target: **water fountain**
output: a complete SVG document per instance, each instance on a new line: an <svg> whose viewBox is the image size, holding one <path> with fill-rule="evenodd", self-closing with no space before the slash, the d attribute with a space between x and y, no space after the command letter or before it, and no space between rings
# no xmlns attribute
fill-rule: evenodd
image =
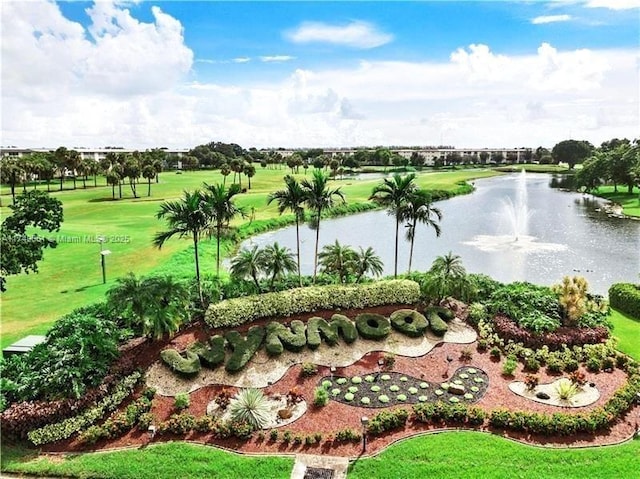
<svg viewBox="0 0 640 479"><path fill-rule="evenodd" d="M508 234L488 235L477 235L470 241L463 243L487 252L504 251L526 252L559 251L566 250L566 245L551 243L538 242L535 237L528 235L529 220L533 213L528 207L527 186L527 175L524 168L516 179L515 200L509 195L501 200L502 205L498 213L498 224L507 226L509 230L500 232Z"/></svg>

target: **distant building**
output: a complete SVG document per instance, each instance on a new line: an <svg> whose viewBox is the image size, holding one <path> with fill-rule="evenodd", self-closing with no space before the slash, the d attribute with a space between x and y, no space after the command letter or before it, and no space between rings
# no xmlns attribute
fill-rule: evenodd
<svg viewBox="0 0 640 479"><path fill-rule="evenodd" d="M76 151L80 154L82 159L92 159L98 161L105 158L108 153L132 153L136 151L146 151L139 149L111 148L69 148L67 149ZM21 157L33 153L38 153L54 152L56 148L28 148L6 147L0 147L0 157L20 158ZM187 153L190 149L171 149L161 148L166 154L173 156L181 157Z"/></svg>

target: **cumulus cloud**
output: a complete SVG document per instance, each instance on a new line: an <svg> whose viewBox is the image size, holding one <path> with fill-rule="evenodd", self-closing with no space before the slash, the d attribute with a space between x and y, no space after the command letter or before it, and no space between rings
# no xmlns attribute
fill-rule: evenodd
<svg viewBox="0 0 640 479"><path fill-rule="evenodd" d="M532 19L531 22L533 24L544 24L562 22L570 21L573 18L567 14L561 14L559 15L553 15L539 16Z"/></svg>
<svg viewBox="0 0 640 479"><path fill-rule="evenodd" d="M378 30L376 26L370 23L361 21L354 21L344 25L333 25L320 22L304 22L295 29L286 33L284 36L294 43L327 43L347 46L360 49L368 49L377 47L391 42L394 39L392 35Z"/></svg>
<svg viewBox="0 0 640 479"><path fill-rule="evenodd" d="M602 8L614 10L624 10L640 8L640 0L590 0L586 2L585 6L589 8Z"/></svg>
<svg viewBox="0 0 640 479"><path fill-rule="evenodd" d="M129 147L189 147L214 140L235 142L247 147L288 146L292 147L397 144L453 144L460 147L549 146L569 137L586 139L595 144L614 137L637 137L638 116L637 59L636 50L562 50L546 43L526 54L508 55L476 43L453 51L448 59L436 62L364 61L336 68L292 69L280 79L242 76L230 82L193 81L190 74L194 55L185 44L180 23L156 8L151 23L138 22L121 4L100 4L90 8L91 27L87 29L65 18L54 3L9 2L2 8L2 143L24 146L84 146L119 145ZM116 65L115 52L120 51L121 63Z"/></svg>

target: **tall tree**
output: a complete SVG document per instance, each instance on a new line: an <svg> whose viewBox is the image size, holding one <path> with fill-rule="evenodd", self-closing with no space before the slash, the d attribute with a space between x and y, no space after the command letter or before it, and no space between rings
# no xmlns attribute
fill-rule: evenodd
<svg viewBox="0 0 640 479"><path fill-rule="evenodd" d="M563 162L568 164L570 169L573 169L576 164L580 163L591 155L593 148L587 141L568 140L564 140L554 146L551 152L552 157L556 163Z"/></svg>
<svg viewBox="0 0 640 479"><path fill-rule="evenodd" d="M37 263L42 260L44 247L56 248L57 244L56 240L33 234L27 234L27 228L35 228L49 232L58 231L63 220L62 202L56 198L50 197L47 193L39 191L30 191L19 196L15 199L14 204L9 206L13 213L5 218L0 229L0 291L5 291L6 287L5 276L38 271Z"/></svg>
<svg viewBox="0 0 640 479"><path fill-rule="evenodd" d="M219 279L220 259L220 245L223 231L235 217L239 215L245 217L246 215L243 209L235 204L233 199L241 190L239 185L235 184L231 185L228 189L222 184L209 185L205 183L204 199L205 209L214 226L217 243L216 258L216 274Z"/></svg>
<svg viewBox="0 0 640 479"><path fill-rule="evenodd" d="M123 165L124 175L126 177L129 179L129 184L135 198L137 198L137 190L136 188L137 182L141 175L141 168L139 159L139 155L128 155Z"/></svg>
<svg viewBox="0 0 640 479"><path fill-rule="evenodd" d="M460 256L450 253L443 256L438 256L434 261L428 273L428 278L425 288L425 293L439 301L449 296L463 300L467 300L473 288L471 283L468 278Z"/></svg>
<svg viewBox="0 0 640 479"><path fill-rule="evenodd" d="M256 169L254 165L247 162L244 166L243 173L247 176L248 180L248 188L250 191L251 187L251 179L256 173Z"/></svg>
<svg viewBox="0 0 640 479"><path fill-rule="evenodd" d="M355 251L348 245L341 245L337 239L333 244L324 246L319 254L318 259L323 273L335 275L339 283L347 283L349 274L355 270Z"/></svg>
<svg viewBox="0 0 640 479"><path fill-rule="evenodd" d="M3 183L9 184L11 190L12 202L15 204L16 199L15 194L15 187L22 181L22 177L26 174L17 158L2 158L0 161L0 172Z"/></svg>
<svg viewBox="0 0 640 479"><path fill-rule="evenodd" d="M60 183L60 192L63 188L63 182L66 172L67 166L69 162L69 151L64 147L60 147L55 150L54 155L54 162L59 175Z"/></svg>
<svg viewBox="0 0 640 479"><path fill-rule="evenodd" d="M323 211L331 209L334 205L334 198L338 198L344 203L344 196L340 188L332 189L328 187L328 176L320 170L315 169L310 182L306 178L302 181L301 186L305 196L305 203L314 213L314 224L316 227L316 237L314 255L314 263L313 282L315 283L317 272L319 239L321 216Z"/></svg>
<svg viewBox="0 0 640 479"><path fill-rule="evenodd" d="M283 214L286 211L290 211L295 215L296 233L297 259L297 268L300 287L302 284L300 266L301 262L300 257L300 238L299 227L300 221L304 219L304 210L303 206L306 200L305 192L297 181L293 176L288 175L284 177L286 188L269 194L267 200L267 204L271 204L274 200L277 201L279 214Z"/></svg>
<svg viewBox="0 0 640 479"><path fill-rule="evenodd" d="M204 206L204 198L202 193L198 189L194 192L184 192L182 200L178 201L169 201L161 204L160 209L156 215L158 219L166 219L169 229L163 232L157 233L154 238L154 243L156 247L161 248L166 241L175 235L177 235L181 238L190 234L194 245L194 251L196 278L200 301L204 306L201 283L198 250L198 244L202 234L209 230L211 222L211 217Z"/></svg>
<svg viewBox="0 0 640 479"><path fill-rule="evenodd" d="M423 224L434 229L437 237L441 235L441 229L438 221L442 220L442 214L440 210L432 205L431 196L427 191L421 190L417 190L411 195L410 195L402 213L403 219L407 221L406 230L406 237L410 242L410 250L408 268L408 273L411 272L413 253L416 230L417 224Z"/></svg>
<svg viewBox="0 0 640 479"><path fill-rule="evenodd" d="M223 177L223 185L225 185L227 176L231 174L231 169L228 163L225 162L221 164L220 168L220 172Z"/></svg>
<svg viewBox="0 0 640 479"><path fill-rule="evenodd" d="M157 173L152 163L148 163L143 166L141 173L144 178L147 179L148 183L148 196L152 195L151 194L151 180L156 177Z"/></svg>
<svg viewBox="0 0 640 479"><path fill-rule="evenodd" d="M383 263L379 256L375 252L372 247L368 247L365 251L361 246L358 251L354 251L354 256L353 260L354 268L354 272L356 276L355 282L358 283L367 273L371 273L376 276L380 276L383 272Z"/></svg>
<svg viewBox="0 0 640 479"><path fill-rule="evenodd" d="M78 170L82 162L82 158L79 152L75 150L68 150L67 161L66 167L72 173L73 177L73 184L74 184L73 188L75 191L76 187L76 178Z"/></svg>
<svg viewBox="0 0 640 479"><path fill-rule="evenodd" d="M375 186L369 199L372 200L378 204L386 207L389 214L395 217L396 221L395 244L394 267L394 278L397 276L399 238L399 229L400 223L403 219L404 210L407 202L417 189L415 182L415 174L411 174L404 176L395 173L391 179L385 178L382 183Z"/></svg>

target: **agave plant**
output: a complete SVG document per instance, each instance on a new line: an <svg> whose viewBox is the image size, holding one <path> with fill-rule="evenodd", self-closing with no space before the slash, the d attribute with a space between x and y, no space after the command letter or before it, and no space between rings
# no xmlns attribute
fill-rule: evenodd
<svg viewBox="0 0 640 479"><path fill-rule="evenodd" d="M570 402L573 398L579 391L577 386L568 379L563 378L556 384L555 388L557 396L561 400Z"/></svg>
<svg viewBox="0 0 640 479"><path fill-rule="evenodd" d="M260 390L253 388L240 390L230 401L229 409L232 420L236 422L243 422L249 424L255 429L260 429L268 423L269 419L269 408L266 396Z"/></svg>

